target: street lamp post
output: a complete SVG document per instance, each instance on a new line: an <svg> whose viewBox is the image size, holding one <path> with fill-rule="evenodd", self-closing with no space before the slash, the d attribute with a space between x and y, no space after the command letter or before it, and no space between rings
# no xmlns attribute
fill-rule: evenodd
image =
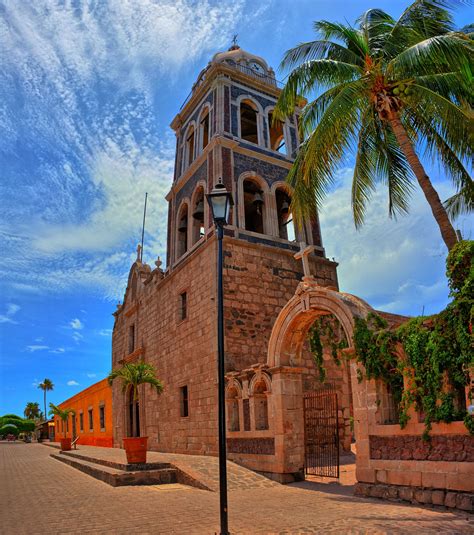
<svg viewBox="0 0 474 535"><path fill-rule="evenodd" d="M218 317L217 321L218 333L218 418L219 440L219 476L220 498L220 515L221 535L228 535L227 479L226 460L226 432L225 409L225 377L223 307L223 242L224 226L229 223L230 209L233 204L232 194L226 190L221 177L213 190L206 197L211 209L214 222L216 229L218 245L217 268Z"/></svg>

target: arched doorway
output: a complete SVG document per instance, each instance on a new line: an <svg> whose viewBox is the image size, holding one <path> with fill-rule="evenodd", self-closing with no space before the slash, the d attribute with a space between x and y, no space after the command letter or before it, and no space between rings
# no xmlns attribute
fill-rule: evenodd
<svg viewBox="0 0 474 535"><path fill-rule="evenodd" d="M295 295L284 307L275 321L268 345L267 364L270 369L278 371L273 373L272 381L275 386L274 392L281 398L276 402L280 409L276 414L276 432L275 440L283 444L281 458L275 460L284 473L302 474L307 461L307 438L309 434L305 417L305 400L310 397L306 406L313 410L313 414L321 415L322 407L341 413L339 406L332 404L330 408L322 394L329 399L333 394L334 388L328 389L327 395L320 391L316 393L305 390L305 385L308 374L308 364L305 353L305 347L311 327L322 318L334 318L341 331L341 336L347 341L344 352L352 352L354 324L354 317L365 317L372 310L370 306L357 297L319 286L316 282L306 281L299 285ZM332 413L322 415L328 421L335 421L336 431L338 424ZM347 378L350 388L354 388L354 378L347 373ZM292 455L291 462L287 454L290 450ZM321 390L329 386L321 384ZM321 462L328 463L327 457ZM312 425L318 425L313 419Z"/></svg>

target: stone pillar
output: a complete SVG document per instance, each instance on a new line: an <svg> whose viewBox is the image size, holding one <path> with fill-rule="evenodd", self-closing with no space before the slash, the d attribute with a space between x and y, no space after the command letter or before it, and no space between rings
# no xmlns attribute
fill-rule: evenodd
<svg viewBox="0 0 474 535"><path fill-rule="evenodd" d="M285 483L297 480L304 479L304 424L303 401L303 378L304 368L286 367L279 367L268 370L272 375L272 393L275 440L275 466L273 472L281 475L281 482Z"/></svg>

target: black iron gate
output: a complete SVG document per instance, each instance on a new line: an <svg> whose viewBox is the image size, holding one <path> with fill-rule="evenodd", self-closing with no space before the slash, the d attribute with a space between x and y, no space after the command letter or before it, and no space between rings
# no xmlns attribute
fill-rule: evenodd
<svg viewBox="0 0 474 535"><path fill-rule="evenodd" d="M317 391L308 392L304 394L305 449L305 473L319 476L339 478L339 444L337 392L331 389L322 389Z"/></svg>

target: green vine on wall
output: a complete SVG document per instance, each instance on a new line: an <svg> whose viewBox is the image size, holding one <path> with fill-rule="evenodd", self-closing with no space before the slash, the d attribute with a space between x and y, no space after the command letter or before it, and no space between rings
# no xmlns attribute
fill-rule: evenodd
<svg viewBox="0 0 474 535"><path fill-rule="evenodd" d="M447 275L453 300L441 313L428 317L416 317L403 324L395 331L390 330L384 320L375 314L369 314L366 319L355 318L354 341L356 359L364 365L368 379L382 379L389 387L400 409L400 426L405 427L409 419L408 411L412 406L424 415L426 439L433 422L450 422L462 419L470 433L474 435L474 417L466 411L464 400L465 387L469 385L469 371L474 365L474 338L472 332L472 324L474 313L474 241L461 241L453 248L447 259ZM397 357L396 349L397 343L402 345L406 358L402 359ZM408 388L403 388L403 376L409 377Z"/></svg>
<svg viewBox="0 0 474 535"><path fill-rule="evenodd" d="M318 372L320 381L324 383L326 376L326 370L324 366L323 349L324 345L329 346L331 351L331 356L336 364L340 366L340 351L348 346L346 338L338 321L333 315L326 315L319 318L314 322L309 332L309 344L312 357Z"/></svg>

